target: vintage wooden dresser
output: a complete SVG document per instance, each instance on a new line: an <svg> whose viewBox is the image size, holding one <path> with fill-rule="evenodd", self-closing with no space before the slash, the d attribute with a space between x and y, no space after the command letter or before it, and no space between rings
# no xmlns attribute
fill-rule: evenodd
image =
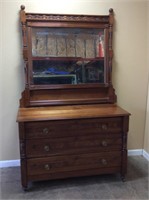
<svg viewBox="0 0 149 200"><path fill-rule="evenodd" d="M23 42L23 55L25 63L25 74L26 80L25 87L20 102L20 106L17 119L19 127L20 153L21 163L21 175L23 188L27 190L29 181L34 181L93 175L119 173L124 181L127 169L127 137L129 122L129 113L116 105L116 96L112 84L111 69L112 71L112 57L113 53L112 46L113 10L109 9L109 15L100 16L90 15L63 15L53 14L25 13L25 7L21 6L20 14L21 18Z"/></svg>

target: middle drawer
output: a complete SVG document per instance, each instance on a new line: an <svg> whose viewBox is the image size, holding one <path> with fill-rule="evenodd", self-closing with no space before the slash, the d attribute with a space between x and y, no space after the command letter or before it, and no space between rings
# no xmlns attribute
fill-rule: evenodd
<svg viewBox="0 0 149 200"><path fill-rule="evenodd" d="M120 136L120 134L110 134L112 135L104 136L100 135L82 136L69 137L61 138L42 139L26 140L26 154L28 158L35 157L39 157L53 155L58 155L67 154L89 152L106 151L117 150L121 150L122 140Z"/></svg>

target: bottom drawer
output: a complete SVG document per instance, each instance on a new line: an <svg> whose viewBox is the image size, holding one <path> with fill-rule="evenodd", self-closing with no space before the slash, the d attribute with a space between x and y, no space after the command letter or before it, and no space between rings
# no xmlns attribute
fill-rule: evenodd
<svg viewBox="0 0 149 200"><path fill-rule="evenodd" d="M86 154L74 155L49 157L45 158L40 158L28 159L27 162L27 171L28 175L37 175L49 173L62 172L71 171L84 170L91 169L104 168L117 167L121 165L121 152L119 151L115 152L108 152L98 153Z"/></svg>

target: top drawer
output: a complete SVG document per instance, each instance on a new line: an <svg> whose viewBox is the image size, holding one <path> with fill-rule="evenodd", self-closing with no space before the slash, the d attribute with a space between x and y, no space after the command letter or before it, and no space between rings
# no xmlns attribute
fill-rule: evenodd
<svg viewBox="0 0 149 200"><path fill-rule="evenodd" d="M29 122L25 122L25 134L27 139L34 138L39 138L54 137L58 137L84 135L98 133L98 134L109 133L116 133L121 131L122 129L122 117L117 117L115 118L106 118L86 119L69 120L49 121Z"/></svg>

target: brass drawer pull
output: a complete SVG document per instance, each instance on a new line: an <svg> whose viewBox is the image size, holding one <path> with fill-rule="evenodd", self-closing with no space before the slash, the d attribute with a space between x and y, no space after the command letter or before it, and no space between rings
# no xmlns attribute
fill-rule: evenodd
<svg viewBox="0 0 149 200"><path fill-rule="evenodd" d="M101 162L104 166L107 165L107 161L104 159L102 159Z"/></svg>
<svg viewBox="0 0 149 200"><path fill-rule="evenodd" d="M50 167L51 168L49 164L45 164L44 167L44 169L48 171L49 169L50 171Z"/></svg>
<svg viewBox="0 0 149 200"><path fill-rule="evenodd" d="M51 148L47 145L46 146L45 144L44 149L47 153L50 149Z"/></svg>
<svg viewBox="0 0 149 200"><path fill-rule="evenodd" d="M102 146L105 147L109 144L106 143L108 142L104 140L102 142Z"/></svg>
<svg viewBox="0 0 149 200"><path fill-rule="evenodd" d="M103 129L101 130L107 130L108 128L106 124L102 124L101 128Z"/></svg>
<svg viewBox="0 0 149 200"><path fill-rule="evenodd" d="M44 128L42 132L43 132L43 134L47 135L49 133L49 129L48 128Z"/></svg>

